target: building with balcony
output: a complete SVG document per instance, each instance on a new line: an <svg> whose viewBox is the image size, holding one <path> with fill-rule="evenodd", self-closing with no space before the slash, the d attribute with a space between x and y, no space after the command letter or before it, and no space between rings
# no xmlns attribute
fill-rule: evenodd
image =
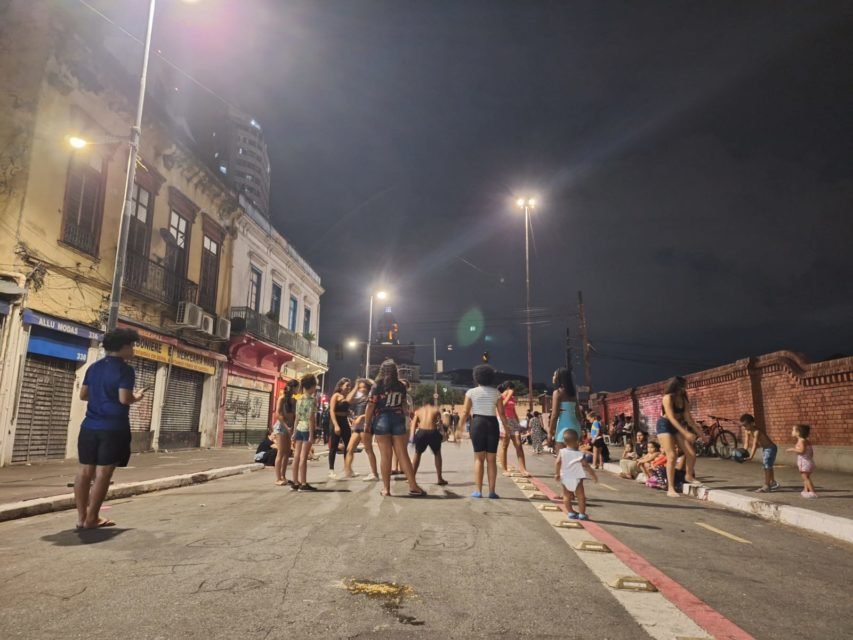
<svg viewBox="0 0 853 640"><path fill-rule="evenodd" d="M231 339L228 350L229 356L224 434L224 444L256 443L265 433L285 381L309 373L324 375L328 368L328 356L326 350L318 346L320 300L323 290L319 276L268 219L241 193L240 198L241 209L234 222L233 259L231 290Z"/></svg>
<svg viewBox="0 0 853 640"><path fill-rule="evenodd" d="M124 194L129 149L125 137L134 118L136 82L101 48L102 25L81 5L37 1L4 3L0 23L17 25L0 33L4 52L0 65L5 90L0 100L0 252L6 258L0 284L2 323L3 366L0 382L0 464L76 456L76 435L86 407L77 394L87 365L97 358L110 295ZM210 170L151 97L146 104L132 205L119 324L137 329L143 337L133 360L138 386L150 388L145 400L130 409L134 450L210 446L221 443L222 406L231 286L232 225L240 205L232 190ZM70 134L91 142L76 150L67 143Z"/></svg>

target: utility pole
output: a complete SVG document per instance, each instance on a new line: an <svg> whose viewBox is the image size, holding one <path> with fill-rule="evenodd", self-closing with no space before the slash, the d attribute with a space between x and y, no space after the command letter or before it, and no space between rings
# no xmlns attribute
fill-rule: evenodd
<svg viewBox="0 0 853 640"><path fill-rule="evenodd" d="M434 406L439 407L439 398L437 382L437 370L438 366L437 355L437 344L435 336L433 339L433 371L434 391L433 398Z"/></svg>
<svg viewBox="0 0 853 640"><path fill-rule="evenodd" d="M566 367L571 373L572 369L571 341L570 329L568 326L566 329Z"/></svg>
<svg viewBox="0 0 853 640"><path fill-rule="evenodd" d="M583 352L584 372L585 385L588 389L587 393L591 395L592 389L591 378L590 355L590 346L588 336L588 331L583 300L582 291L578 291L578 297L579 319Z"/></svg>

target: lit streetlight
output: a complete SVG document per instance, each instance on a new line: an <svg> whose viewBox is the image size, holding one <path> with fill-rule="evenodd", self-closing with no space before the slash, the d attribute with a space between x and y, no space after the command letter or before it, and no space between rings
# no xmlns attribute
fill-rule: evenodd
<svg viewBox="0 0 853 640"><path fill-rule="evenodd" d="M374 297L380 300L385 300L387 297L387 293L382 290L371 294L369 300L369 326L367 338L365 358L365 378L369 378L370 356L371 346L373 334L373 317Z"/></svg>
<svg viewBox="0 0 853 640"><path fill-rule="evenodd" d="M68 141L69 145L73 148L79 150L84 148L88 145L88 141L83 138L76 136L69 136Z"/></svg>
<svg viewBox="0 0 853 640"><path fill-rule="evenodd" d="M530 213L534 209L536 202L534 198L529 197L527 198L517 198L516 205L523 210L525 217L525 269L526 291L526 313L527 335L528 383L528 402L529 410L533 411L533 376L532 351L531 299L529 247L530 227Z"/></svg>

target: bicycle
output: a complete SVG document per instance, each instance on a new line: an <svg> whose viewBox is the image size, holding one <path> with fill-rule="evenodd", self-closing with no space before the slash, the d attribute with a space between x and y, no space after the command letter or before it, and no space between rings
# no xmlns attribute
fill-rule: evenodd
<svg viewBox="0 0 853 640"><path fill-rule="evenodd" d="M722 427L721 421L733 423L736 421L730 419L710 415L708 416L713 422L709 427L702 421L697 421L702 431L694 442L694 446L697 457L705 457L716 456L722 459L731 459L734 452L738 447L738 440L736 434Z"/></svg>

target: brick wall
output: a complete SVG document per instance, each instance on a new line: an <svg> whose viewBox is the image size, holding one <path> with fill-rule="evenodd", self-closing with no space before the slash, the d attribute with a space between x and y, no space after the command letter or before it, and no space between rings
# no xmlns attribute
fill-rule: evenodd
<svg viewBox="0 0 853 640"><path fill-rule="evenodd" d="M737 420L742 413L752 413L765 423L771 438L782 444L790 443L792 425L800 422L812 425L812 441L814 445L837 447L853 447L853 357L815 363L811 363L802 356L787 350L757 357L743 359L731 364L687 376L691 410L696 420L706 420L711 415ZM664 381L653 384L608 394L599 394L594 404L599 411L611 417L617 413L634 414L631 392L637 398L641 428L652 431L659 415Z"/></svg>

